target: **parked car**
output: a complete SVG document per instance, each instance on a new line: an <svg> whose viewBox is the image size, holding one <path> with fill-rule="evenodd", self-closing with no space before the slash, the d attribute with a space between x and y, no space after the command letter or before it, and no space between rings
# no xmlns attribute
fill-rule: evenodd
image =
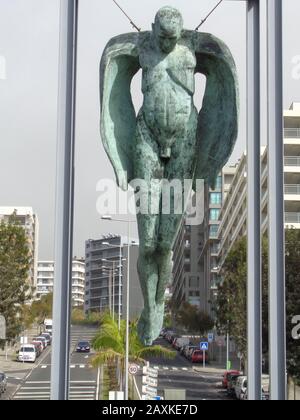
<svg viewBox="0 0 300 420"><path fill-rule="evenodd" d="M81 352L89 353L90 351L90 343L86 341L82 341L78 342L76 349L76 352L80 353Z"/></svg>
<svg viewBox="0 0 300 420"><path fill-rule="evenodd" d="M36 349L34 344L25 344L27 345L22 345L19 351L18 352L18 361L23 362L29 362L34 363L36 360L37 356Z"/></svg>
<svg viewBox="0 0 300 420"><path fill-rule="evenodd" d="M227 392L228 396L236 398L235 390L238 378L243 375L239 374L228 374L227 377L227 381L228 383L227 388Z"/></svg>
<svg viewBox="0 0 300 420"><path fill-rule="evenodd" d="M268 401L270 400L270 396L269 392L265 392L264 388L262 388L262 395L261 400L264 401ZM248 400L248 390L246 390L244 397L241 399L245 400Z"/></svg>
<svg viewBox="0 0 300 420"><path fill-rule="evenodd" d="M53 322L52 319L45 319L44 324L45 333L46 332L53 334L52 333Z"/></svg>
<svg viewBox="0 0 300 420"><path fill-rule="evenodd" d="M189 346L187 352L186 351L187 355L188 356L186 356L188 360L191 360L192 355L195 350L199 350L199 347L194 345L193 346Z"/></svg>
<svg viewBox="0 0 300 420"><path fill-rule="evenodd" d="M184 346L189 344L190 343L189 338L185 337L178 337L175 342L174 347L175 349L180 351Z"/></svg>
<svg viewBox="0 0 300 420"><path fill-rule="evenodd" d="M34 341L41 341L43 344L44 350L47 346L47 342L46 338L42 336L37 336L39 337L36 337L35 336Z"/></svg>
<svg viewBox="0 0 300 420"><path fill-rule="evenodd" d="M38 341L32 341L31 344L33 344L35 346L37 355L37 358L41 356L39 355L41 355L43 351L43 347L42 342Z"/></svg>
<svg viewBox="0 0 300 420"><path fill-rule="evenodd" d="M6 391L7 385L7 379L6 375L2 372L0 372L0 397L1 399L1 395Z"/></svg>
<svg viewBox="0 0 300 420"><path fill-rule="evenodd" d="M245 376L240 376L237 381L235 389L236 398L239 400L243 400L245 396L247 389L247 377Z"/></svg>
<svg viewBox="0 0 300 420"><path fill-rule="evenodd" d="M203 363L203 351L198 349L192 352L190 359L192 363ZM209 353L205 352L205 361L208 362L208 354Z"/></svg>
<svg viewBox="0 0 300 420"><path fill-rule="evenodd" d="M52 341L52 338L50 334L45 332L45 333L40 334L40 336L45 338L47 343L47 346L51 345Z"/></svg>
<svg viewBox="0 0 300 420"><path fill-rule="evenodd" d="M238 375L240 376L241 374L242 373L236 370L229 370L231 371L226 371L223 376L222 385L223 388L226 389L228 388L228 376L231 375Z"/></svg>

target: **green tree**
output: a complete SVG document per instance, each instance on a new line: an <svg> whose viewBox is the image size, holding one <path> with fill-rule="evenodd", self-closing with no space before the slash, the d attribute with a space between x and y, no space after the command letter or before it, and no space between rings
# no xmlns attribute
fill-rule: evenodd
<svg viewBox="0 0 300 420"><path fill-rule="evenodd" d="M92 343L93 347L97 352L92 361L93 366L97 367L101 365L108 364L112 366L116 366L118 362L121 367L120 371L124 373L126 350L126 323L123 319L121 322L120 332L118 326L118 322L112 319L111 314L105 314L104 313L99 331ZM137 331L137 321L130 324L129 345L129 356L130 362L144 363L147 357L175 358L176 352L167 349L159 345L155 345L146 347L140 342ZM124 382L123 381L121 376L120 383Z"/></svg>
<svg viewBox="0 0 300 420"><path fill-rule="evenodd" d="M291 333L294 326L292 323L293 316L300 315L300 230L293 229L286 231L286 296L287 324L287 367L289 375L295 380L298 385L300 384L300 340L294 340Z"/></svg>
<svg viewBox="0 0 300 420"><path fill-rule="evenodd" d="M190 333L194 335L203 335L207 333L214 327L214 323L210 316L200 310L197 306L189 304L188 302L184 302L179 310L177 314L177 320L178 324L182 326Z"/></svg>
<svg viewBox="0 0 300 420"><path fill-rule="evenodd" d="M32 320L32 322L36 322L38 324L43 324L46 318L52 318L53 296L52 292L41 297L41 299L39 300L34 301L31 306L29 313L29 320Z"/></svg>
<svg viewBox="0 0 300 420"><path fill-rule="evenodd" d="M28 276L31 259L25 230L19 224L14 213L9 219L8 224L3 221L0 224L0 313L6 318L7 328L7 340L13 340L19 334L22 328L22 305L31 298L30 291L31 291Z"/></svg>
<svg viewBox="0 0 300 420"><path fill-rule="evenodd" d="M237 241L227 256L222 271L223 280L218 289L218 296L214 310L216 314L218 331L222 334L228 334L234 339L237 346L245 361L247 357L247 238L244 237ZM268 268L267 264L268 258L268 246L267 239L263 237L262 250L262 260L263 264L262 277L262 320L263 352L268 352Z"/></svg>
<svg viewBox="0 0 300 420"><path fill-rule="evenodd" d="M223 281L218 290L218 296L215 309L218 329L220 333L228 332L234 339L245 361L247 357L247 240L245 236L235 244L226 259L223 269ZM300 343L292 339L291 331L293 327L292 322L292 318L296 315L300 314L300 230L290 229L286 231L286 287L287 321L287 363L289 375L298 381L300 380L300 353L299 349ZM268 242L267 238L263 238L262 249L262 332L263 352L268 354L268 301Z"/></svg>

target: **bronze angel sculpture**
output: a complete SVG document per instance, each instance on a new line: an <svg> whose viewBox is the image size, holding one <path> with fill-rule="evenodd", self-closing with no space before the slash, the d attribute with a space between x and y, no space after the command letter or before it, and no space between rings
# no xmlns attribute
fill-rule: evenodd
<svg viewBox="0 0 300 420"><path fill-rule="evenodd" d="M101 135L105 150L113 166L119 187L126 191L129 183L136 179L144 180L143 186L135 190L139 197L151 195L151 184L154 180L193 179L204 179L212 188L220 171L230 156L237 138L238 104L238 87L235 63L227 46L213 35L183 29L183 18L179 11L171 7L164 7L158 11L151 31L120 35L110 40L103 53L100 69L101 101ZM172 251L184 214L175 214L172 210L169 214L145 212L137 214L140 245L138 271L144 299L144 309L138 324L139 337L145 345L150 345L158 336L163 324L165 290L172 278ZM132 78L142 68L142 90L144 101L141 109L136 116L130 89ZM194 104L195 82L195 73L206 75L206 87L202 108L199 113ZM158 192L152 200L162 200ZM160 189L160 184L156 182L156 188Z"/></svg>

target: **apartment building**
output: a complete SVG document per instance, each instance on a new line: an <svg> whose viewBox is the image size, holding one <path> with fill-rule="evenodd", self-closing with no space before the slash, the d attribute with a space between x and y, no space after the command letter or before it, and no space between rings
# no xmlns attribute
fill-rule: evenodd
<svg viewBox="0 0 300 420"><path fill-rule="evenodd" d="M28 282L32 288L33 293L34 292L37 282L38 249L39 225L38 218L31 207L12 207L0 207L0 222L3 221L7 223L9 219L14 213L18 223L24 228L26 234L28 246L30 254L31 261L30 268L28 275Z"/></svg>
<svg viewBox="0 0 300 420"><path fill-rule="evenodd" d="M72 263L72 307L81 307L84 305L85 287L85 261L82 259L74 259ZM39 261L38 264L38 274L37 279L36 298L39 299L43 296L53 292L54 283L55 275L54 271L55 265L53 261Z"/></svg>
<svg viewBox="0 0 300 420"><path fill-rule="evenodd" d="M173 305L179 308L183 302L188 302L199 307L200 307L200 281L204 275L200 271L198 260L198 256L200 249L200 243L202 228L202 226L191 226L186 224L186 220L183 221L173 249L173 269L172 276L173 278L171 286L172 300Z"/></svg>
<svg viewBox="0 0 300 420"><path fill-rule="evenodd" d="M121 318L125 318L126 310L127 277L128 245L127 238L116 235L106 235L99 239L86 241L86 280L85 303L84 307L86 312L93 311L99 311L101 312L109 310L112 314L121 314ZM129 309L130 319L133 320L139 317L143 308L143 298L140 286L137 270L137 264L139 248L137 241L131 241L130 250L130 266L129 270L130 276L130 295L129 297L130 305Z"/></svg>
<svg viewBox="0 0 300 420"><path fill-rule="evenodd" d="M211 302L218 283L218 276L216 270L219 247L218 231L220 222L218 222L223 200L225 199L236 170L236 166L232 167L225 167L217 180L214 191L206 185L204 193L204 222L199 226L188 226L184 220L174 246L173 253L173 284L172 282L173 303L179 307L184 302L188 302L199 307L204 312L211 314Z"/></svg>
<svg viewBox="0 0 300 420"><path fill-rule="evenodd" d="M284 187L285 225L286 229L292 227L298 229L300 228L300 103L293 103L289 110L284 111ZM220 214L220 224L218 234L220 242L220 247L218 255L217 273L219 273L223 265L227 255L238 238L247 234L247 158L245 153L240 160L228 194L223 204ZM262 222L262 233L266 233L268 228L268 151L267 147L263 147L261 151L261 200Z"/></svg>

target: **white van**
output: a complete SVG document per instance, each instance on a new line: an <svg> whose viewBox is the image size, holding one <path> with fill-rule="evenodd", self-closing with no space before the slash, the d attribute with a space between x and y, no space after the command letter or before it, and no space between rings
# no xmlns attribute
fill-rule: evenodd
<svg viewBox="0 0 300 420"><path fill-rule="evenodd" d="M247 389L247 378L246 376L242 376L238 378L235 389L236 397L239 400L243 400L245 396Z"/></svg>
<svg viewBox="0 0 300 420"><path fill-rule="evenodd" d="M22 345L18 353L18 360L21 362L29 362L33 363L36 361L37 355L35 345L31 344L25 344L27 345Z"/></svg>
<svg viewBox="0 0 300 420"><path fill-rule="evenodd" d="M52 331L53 323L52 319L45 319L44 324L44 329L46 333L52 334Z"/></svg>

